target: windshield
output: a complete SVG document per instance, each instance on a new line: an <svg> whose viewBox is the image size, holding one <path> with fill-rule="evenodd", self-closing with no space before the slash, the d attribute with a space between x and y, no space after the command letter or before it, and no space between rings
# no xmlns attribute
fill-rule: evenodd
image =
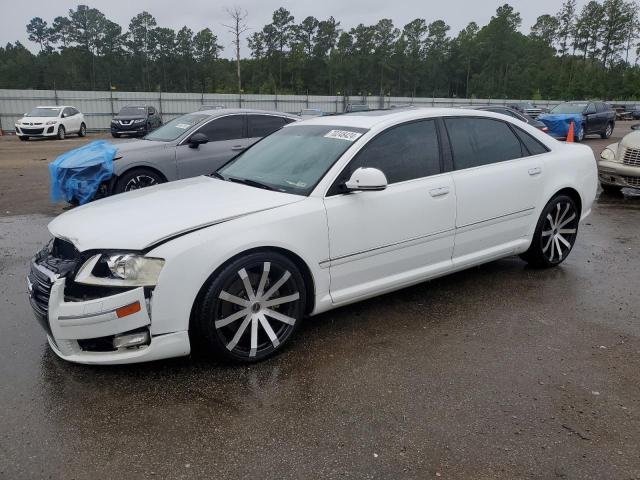
<svg viewBox="0 0 640 480"><path fill-rule="evenodd" d="M37 107L24 116L29 117L57 117L59 114L61 109L52 107Z"/></svg>
<svg viewBox="0 0 640 480"><path fill-rule="evenodd" d="M349 147L368 130L359 128L315 125L293 125L284 128L266 137L239 156L235 160L218 170L217 174L227 179L259 183L279 191L301 195L309 195L328 170Z"/></svg>
<svg viewBox="0 0 640 480"><path fill-rule="evenodd" d="M169 142L177 139L194 126L209 118L210 115L193 113L194 114L187 114L174 119L145 136L144 139L149 140Z"/></svg>
<svg viewBox="0 0 640 480"><path fill-rule="evenodd" d="M124 107L119 111L118 115L121 116L145 116L146 114L146 108L143 106L138 107L132 106L126 106L128 107Z"/></svg>
<svg viewBox="0 0 640 480"><path fill-rule="evenodd" d="M558 105L551 110L551 113L558 114L579 114L583 113L587 106L587 103L564 103Z"/></svg>

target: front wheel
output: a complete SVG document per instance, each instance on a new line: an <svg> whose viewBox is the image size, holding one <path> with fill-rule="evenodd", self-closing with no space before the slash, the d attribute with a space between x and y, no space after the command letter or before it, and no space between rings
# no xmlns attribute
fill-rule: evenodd
<svg viewBox="0 0 640 480"><path fill-rule="evenodd" d="M78 135L80 137L85 137L86 135L86 125L83 123L82 123L79 130Z"/></svg>
<svg viewBox="0 0 640 480"><path fill-rule="evenodd" d="M604 131L601 133L601 137L602 139L606 139L610 138L613 132L614 128L613 124L610 122L609 122L606 127Z"/></svg>
<svg viewBox="0 0 640 480"><path fill-rule="evenodd" d="M190 333L194 345L201 351L222 359L240 362L255 362L269 357L282 347L298 327L305 312L306 292L303 278L297 266L287 257L275 252L258 252L236 259L222 269L205 288L194 312Z"/></svg>
<svg viewBox="0 0 640 480"><path fill-rule="evenodd" d="M57 135L57 139L60 140L64 140L65 138L65 134L66 132L64 126L60 125L58 129Z"/></svg>
<svg viewBox="0 0 640 480"><path fill-rule="evenodd" d="M134 169L124 173L117 181L115 189L115 193L121 193L140 189L166 182L165 180L161 175L151 170L142 168L140 169Z"/></svg>
<svg viewBox="0 0 640 480"><path fill-rule="evenodd" d="M577 236L580 214L573 199L566 195L557 195L544 208L537 224L530 247L521 257L532 266L540 268L547 268L556 266L566 259L573 247Z"/></svg>
<svg viewBox="0 0 640 480"><path fill-rule="evenodd" d="M581 142L584 140L585 136L585 126L583 125L579 127L577 132L575 138L577 142Z"/></svg>

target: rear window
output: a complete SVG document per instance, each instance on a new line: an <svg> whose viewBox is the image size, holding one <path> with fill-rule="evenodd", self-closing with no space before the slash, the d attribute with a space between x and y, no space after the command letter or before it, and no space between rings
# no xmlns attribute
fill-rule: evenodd
<svg viewBox="0 0 640 480"><path fill-rule="evenodd" d="M248 138L257 138L266 136L281 128L285 123L283 118L281 117L269 115L248 115Z"/></svg>
<svg viewBox="0 0 640 480"><path fill-rule="evenodd" d="M545 153L549 151L544 145L532 136L519 128L515 126L513 126L514 129L530 155L537 155Z"/></svg>

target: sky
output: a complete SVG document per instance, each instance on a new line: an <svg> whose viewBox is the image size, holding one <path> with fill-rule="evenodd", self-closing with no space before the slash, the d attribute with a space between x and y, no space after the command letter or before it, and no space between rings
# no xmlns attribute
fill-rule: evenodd
<svg viewBox="0 0 640 480"><path fill-rule="evenodd" d="M0 46L18 40L33 51L37 51L37 46L27 39L26 25L32 17L39 16L50 24L55 16L67 15L69 8L76 8L79 3L95 7L126 30L131 18L145 9L155 17L159 26L177 29L185 25L196 31L208 27L214 31L224 48L222 56L230 58L234 55L231 35L222 24L230 22L224 7L240 7L248 12L247 22L250 29L246 35L261 28L271 21L272 12L281 6L289 10L297 23L310 15L322 19L332 16L341 22L341 28L347 30L360 23L373 24L382 18L391 18L396 26L400 28L415 18L423 18L430 22L440 18L451 26L451 34L455 35L472 20L482 26L488 22L498 7L508 1L521 15L523 20L522 29L526 34L539 16L546 13L555 14L561 6L562 0L395 0L205 0L137 0L133 1L125 0L32 0L17 3L10 0L0 0ZM242 57L250 55L245 42L242 47ZM578 0L579 10L588 0Z"/></svg>

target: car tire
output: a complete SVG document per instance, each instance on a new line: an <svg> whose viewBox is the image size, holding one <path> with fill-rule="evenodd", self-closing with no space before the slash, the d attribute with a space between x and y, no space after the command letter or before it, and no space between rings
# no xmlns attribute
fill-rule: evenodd
<svg viewBox="0 0 640 480"><path fill-rule="evenodd" d="M136 168L126 172L120 176L115 186L114 193L122 193L152 186L166 182L166 180L158 173L152 170L144 168Z"/></svg>
<svg viewBox="0 0 640 480"><path fill-rule="evenodd" d="M603 191L608 193L615 194L619 194L621 191L622 187L616 185L612 185L603 183L600 183L601 187Z"/></svg>
<svg viewBox="0 0 640 480"><path fill-rule="evenodd" d="M576 142L581 142L584 140L585 136L585 129L584 124L576 133L575 138Z"/></svg>
<svg viewBox="0 0 640 480"><path fill-rule="evenodd" d="M113 132L111 133L112 137L116 138L120 138L122 136L118 133L113 133Z"/></svg>
<svg viewBox="0 0 640 480"><path fill-rule="evenodd" d="M265 359L279 351L298 328L304 315L306 304L306 291L303 277L296 264L287 257L277 252L265 251L242 256L231 261L216 272L202 290L195 307L190 330L190 338L196 352L227 361L246 363L256 362Z"/></svg>
<svg viewBox="0 0 640 480"><path fill-rule="evenodd" d="M79 130L78 135L80 137L85 137L86 135L86 127L85 123L82 123Z"/></svg>
<svg viewBox="0 0 640 480"><path fill-rule="evenodd" d="M561 194L551 199L544 208L537 223L530 247L521 257L530 265L537 268L548 268L557 266L564 261L572 249L577 236L580 213L575 202L571 197Z"/></svg>
<svg viewBox="0 0 640 480"><path fill-rule="evenodd" d="M17 137L21 140L19 141L28 141L29 139L29 137L27 136L19 136Z"/></svg>
<svg viewBox="0 0 640 480"><path fill-rule="evenodd" d="M606 127L604 131L601 133L601 137L602 139L606 139L610 138L613 132L614 127L613 123L609 122Z"/></svg>
<svg viewBox="0 0 640 480"><path fill-rule="evenodd" d="M58 129L58 131L56 137L59 140L64 140L65 138L65 133L66 133L65 129L63 125L60 125Z"/></svg>

